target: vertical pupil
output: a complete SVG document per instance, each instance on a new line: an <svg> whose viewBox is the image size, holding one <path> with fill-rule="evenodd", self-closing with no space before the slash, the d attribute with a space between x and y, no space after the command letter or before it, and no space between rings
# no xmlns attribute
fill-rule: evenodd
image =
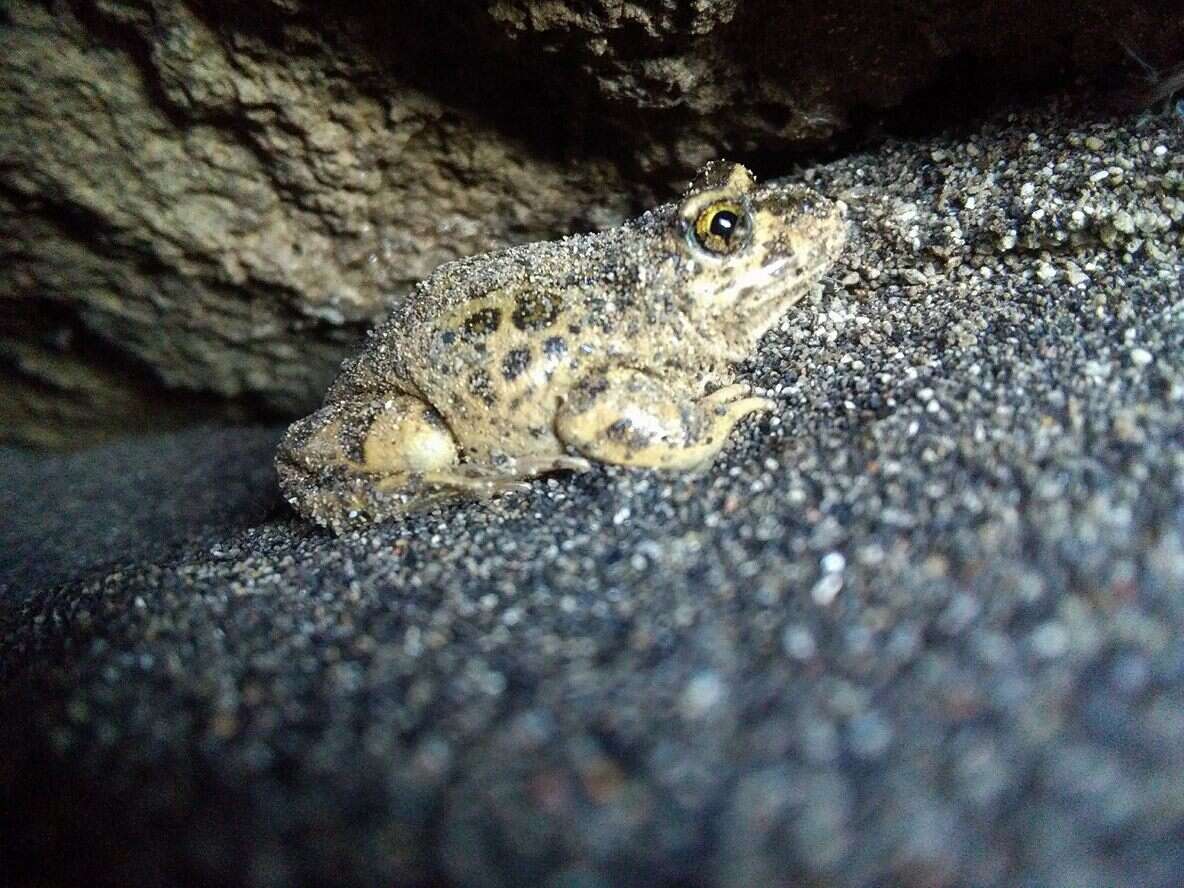
<svg viewBox="0 0 1184 888"><path fill-rule="evenodd" d="M711 233L726 240L730 239L734 233L737 221L737 217L735 213L725 210L721 210L713 216L710 226Z"/></svg>

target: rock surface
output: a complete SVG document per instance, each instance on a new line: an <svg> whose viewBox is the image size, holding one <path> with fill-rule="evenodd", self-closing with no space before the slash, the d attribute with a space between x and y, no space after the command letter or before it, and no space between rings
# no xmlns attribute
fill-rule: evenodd
<svg viewBox="0 0 1184 888"><path fill-rule="evenodd" d="M775 0L504 1L485 4L351 2L329 5L283 0L247 4L237 0L89 0L59 5L13 0L0 15L0 437L66 447L133 430L221 416L289 416L312 407L362 328L440 262L497 246L610 225L715 155L758 162L908 115L910 106L975 113L1002 91L1112 71L1127 46L1152 64L1170 64L1184 39L1184 17L1175 3L1059 2L872 2L839 7Z"/></svg>
<svg viewBox="0 0 1184 888"><path fill-rule="evenodd" d="M1064 108L1008 118L964 138L890 145L801 174L851 207L853 245L819 293L769 333L743 374L780 403L776 416L749 423L711 470L692 479L610 470L536 484L532 494L454 507L336 539L284 515L240 531L225 523L169 554L67 582L46 557L41 586L27 568L0 627L0 783L8 786L0 824L10 848L37 856L18 884L602 886L899 885L1171 888L1184 879L1184 297L1184 125L1164 114L1106 123ZM93 464L108 472L140 464L142 450L116 448ZM243 447L239 478L266 472L265 454ZM196 433L160 446L198 452L218 446ZM258 516L275 494L263 483L240 507ZM9 478L30 479L38 464L7 461Z"/></svg>

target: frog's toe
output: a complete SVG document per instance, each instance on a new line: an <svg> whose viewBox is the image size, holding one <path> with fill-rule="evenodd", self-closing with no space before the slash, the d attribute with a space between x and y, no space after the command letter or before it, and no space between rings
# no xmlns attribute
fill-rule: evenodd
<svg viewBox="0 0 1184 888"><path fill-rule="evenodd" d="M517 457L510 460L507 466L508 471L519 477L533 477L555 471L586 472L592 468L592 463L583 457L567 455L555 455L536 457Z"/></svg>
<svg viewBox="0 0 1184 888"><path fill-rule="evenodd" d="M721 428L727 433L735 423L749 414L756 412L771 412L775 410L777 404L770 399L761 397L745 397L730 402L711 405L713 411Z"/></svg>
<svg viewBox="0 0 1184 888"><path fill-rule="evenodd" d="M458 466L452 470L426 473L422 476L422 482L426 485L468 495L479 498L486 498L505 493L530 491L530 485L524 481L471 471L463 471L464 466Z"/></svg>
<svg viewBox="0 0 1184 888"><path fill-rule="evenodd" d="M715 390L701 399L704 405L710 407L726 404L747 397L752 392L752 387L746 383L732 383Z"/></svg>

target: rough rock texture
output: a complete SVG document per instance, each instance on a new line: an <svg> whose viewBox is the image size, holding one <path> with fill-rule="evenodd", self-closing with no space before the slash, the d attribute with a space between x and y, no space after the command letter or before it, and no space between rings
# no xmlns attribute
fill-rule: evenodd
<svg viewBox="0 0 1184 888"><path fill-rule="evenodd" d="M616 172L592 158L573 168L526 151L522 143L408 85L362 83L365 66L295 23L272 39L226 24L219 29L182 4L79 4L58 10L17 2L7 11L14 24L0 32L0 106L9 109L0 133L0 236L5 244L0 285L9 322L0 326L0 356L41 391L73 400L96 374L85 347L95 342L126 357L140 378L156 384L162 408L194 391L234 399L247 395L278 412L297 413L318 398L362 327L382 312L383 296L397 294L446 259L619 219L624 205ZM115 377L96 401L94 415L63 415L58 434L86 439L127 422ZM7 438L37 439L52 410L5 398L0 418ZM76 374L43 372L64 352L79 366Z"/></svg>
<svg viewBox="0 0 1184 888"><path fill-rule="evenodd" d="M54 587L53 553L67 536L45 534L43 588L28 569L0 624L1 854L33 856L14 884L604 886L901 885L1173 888L1184 882L1184 185L1184 125L1168 115L1095 123L1062 109L1010 118L965 138L888 146L810 170L803 177L850 204L853 244L820 293L771 331L743 373L780 403L777 415L749 423L711 470L693 479L602 469L490 504L464 504L337 539L288 517L236 532L228 525L169 555ZM100 463L138 465L142 451L114 448ZM3 471L27 479L37 464L8 462ZM199 433L161 447L203 449ZM259 509L275 497L269 483L257 489ZM87 547L83 509L72 539Z"/></svg>
<svg viewBox="0 0 1184 888"><path fill-rule="evenodd" d="M441 261L502 245L611 224L715 154L756 161L869 126L927 92L925 107L968 113L1016 85L1062 85L1077 74L1112 70L1125 44L1154 66L1172 63L1184 38L1184 16L1174 2L963 2L820 4L771 0L561 2L557 0L314 4L296 0L168 0L41 2L13 0L0 9L0 411L0 437L47 444L84 443L113 433L221 415L292 415L314 404L361 328Z"/></svg>

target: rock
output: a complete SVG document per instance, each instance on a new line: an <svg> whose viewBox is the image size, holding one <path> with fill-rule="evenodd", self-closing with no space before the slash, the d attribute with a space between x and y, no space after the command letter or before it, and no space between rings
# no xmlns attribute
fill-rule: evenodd
<svg viewBox="0 0 1184 888"><path fill-rule="evenodd" d="M287 35L277 46L258 35L217 29L182 4L98 5L82 17L17 2L8 13L15 21L0 34L0 106L14 110L0 132L0 152L5 158L0 213L4 260L0 281L13 322L0 328L0 353L43 401L6 409L5 437L28 441L53 433L84 444L146 410L168 417L170 403L205 394L287 416L313 406L363 329L382 313L386 298L400 294L443 261L505 244L618 221L626 205L619 175L606 163L591 158L574 167L529 153L522 139L504 136L472 114L397 82L379 90L360 82L365 65L352 67L314 35ZM132 368L126 396L110 381L110 351ZM99 376L106 384L90 412L77 408L84 382ZM156 396L147 402L134 396L145 388Z"/></svg>
<svg viewBox="0 0 1184 888"><path fill-rule="evenodd" d="M1102 122L1063 106L1004 118L964 137L889 144L800 174L850 207L852 246L815 295L769 333L742 375L779 402L776 416L747 423L712 469L694 478L600 469L490 503L463 503L337 538L281 513L241 530L217 521L180 543L164 518L139 532L179 547L63 579L51 556L71 537L53 529L30 542L44 554L0 610L0 831L36 861L14 884L294 885L628 885L1177 886L1184 880L1184 645L1184 455L1184 305L1181 300L1183 129L1168 115ZM2 463L4 489L27 489L24 512L55 509L57 489L38 504L37 459ZM81 490L90 471L131 478L148 455L123 443L93 464L71 463ZM192 433L160 445L170 453L221 449L239 433ZM266 474L267 454L243 446L237 478ZM1037 274L1072 262L1086 279ZM1146 223L1126 233L1112 223L1122 211Z"/></svg>
<svg viewBox="0 0 1184 888"><path fill-rule="evenodd" d="M866 3L847 11L762 0L594 2L510 0L481 4L351 2L330 7L294 0L257 3L87 0L52 9L31 0L12 0L0 13L0 320L0 437L53 445L85 444L129 429L169 427L187 419L293 416L313 406L361 331L439 262L508 244L601 227L672 192L703 160L720 154L759 163L917 118L922 93L947 116L972 114L1013 86L1062 86L1076 74L1105 76L1124 58L1122 43L1150 64L1170 63L1184 35L1180 14L1120 3L1052 4L973 2L930 4ZM925 130L939 123L926 109Z"/></svg>

